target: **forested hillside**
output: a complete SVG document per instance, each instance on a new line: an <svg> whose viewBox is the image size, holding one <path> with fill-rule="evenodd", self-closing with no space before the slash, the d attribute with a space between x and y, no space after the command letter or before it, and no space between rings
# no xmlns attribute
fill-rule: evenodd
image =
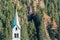
<svg viewBox="0 0 60 40"><path fill-rule="evenodd" d="M18 10L19 21L21 26L21 40L60 40L60 0L0 0L0 40L12 40L12 29L11 25L13 21L14 17L14 13L15 13L14 9L15 3Z"/></svg>

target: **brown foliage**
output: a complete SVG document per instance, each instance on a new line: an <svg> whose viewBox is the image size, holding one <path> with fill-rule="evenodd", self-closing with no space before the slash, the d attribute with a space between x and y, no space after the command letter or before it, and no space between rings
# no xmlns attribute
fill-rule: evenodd
<svg viewBox="0 0 60 40"><path fill-rule="evenodd" d="M55 20L53 20L52 23L52 30L56 30L57 28L57 24Z"/></svg>
<svg viewBox="0 0 60 40"><path fill-rule="evenodd" d="M46 14L43 15L43 20L45 27L49 25L48 24L52 23L51 22L51 17Z"/></svg>
<svg viewBox="0 0 60 40"><path fill-rule="evenodd" d="M52 30L54 35L56 36L57 32L57 28L58 28L56 21L54 20L55 19L51 20L51 17L46 14L43 15L43 20L46 31L48 28L49 23L51 25L50 29ZM48 32L45 33L48 34Z"/></svg>
<svg viewBox="0 0 60 40"><path fill-rule="evenodd" d="M34 12L38 11L37 10L38 0L34 0L33 3L34 8Z"/></svg>
<svg viewBox="0 0 60 40"><path fill-rule="evenodd" d="M20 9L22 7L19 2L19 0L12 0L13 3L16 4L17 8Z"/></svg>
<svg viewBox="0 0 60 40"><path fill-rule="evenodd" d="M44 1L45 0L40 0L39 4L41 8L45 8Z"/></svg>
<svg viewBox="0 0 60 40"><path fill-rule="evenodd" d="M53 30L57 29L57 24L55 20L54 21L54 18L52 22L51 17L46 14L44 14L43 17L44 25L48 26L46 25L51 24L52 26L51 30L52 29Z"/></svg>

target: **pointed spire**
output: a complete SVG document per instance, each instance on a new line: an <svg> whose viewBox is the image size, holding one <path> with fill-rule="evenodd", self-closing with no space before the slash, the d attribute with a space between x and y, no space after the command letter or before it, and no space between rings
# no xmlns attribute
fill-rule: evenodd
<svg viewBox="0 0 60 40"><path fill-rule="evenodd" d="M12 26L13 29L16 25L20 28L20 26L18 18L17 9L15 4L14 9L15 9L14 13L15 15L14 20Z"/></svg>

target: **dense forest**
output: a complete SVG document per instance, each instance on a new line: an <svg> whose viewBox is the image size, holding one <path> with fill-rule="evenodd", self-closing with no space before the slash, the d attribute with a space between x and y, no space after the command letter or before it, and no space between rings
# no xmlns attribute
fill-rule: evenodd
<svg viewBox="0 0 60 40"><path fill-rule="evenodd" d="M0 40L12 40L12 29L11 25L13 21L14 17L14 11L15 13L14 8L15 3L17 8L18 8L18 12L19 20L21 27L21 40L60 40L60 0L0 0Z"/></svg>

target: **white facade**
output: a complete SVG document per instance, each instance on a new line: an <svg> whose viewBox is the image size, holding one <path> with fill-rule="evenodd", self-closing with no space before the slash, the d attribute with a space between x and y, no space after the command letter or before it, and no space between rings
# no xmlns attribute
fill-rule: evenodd
<svg viewBox="0 0 60 40"><path fill-rule="evenodd" d="M12 40L20 40L21 39L20 36L21 36L20 33L20 29L17 25L13 28L15 29L12 29Z"/></svg>
<svg viewBox="0 0 60 40"><path fill-rule="evenodd" d="M21 27L19 23L17 11L17 10L16 8L15 17L15 18L12 25L12 40L21 40L21 36L20 38L21 34Z"/></svg>

